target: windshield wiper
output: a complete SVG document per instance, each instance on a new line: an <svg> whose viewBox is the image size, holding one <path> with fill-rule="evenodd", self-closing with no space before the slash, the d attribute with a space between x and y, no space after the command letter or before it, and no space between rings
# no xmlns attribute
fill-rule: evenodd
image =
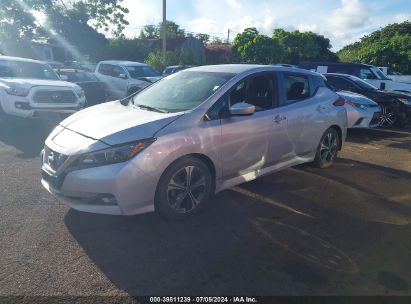
<svg viewBox="0 0 411 304"><path fill-rule="evenodd" d="M145 109L151 111L153 111L163 113L169 113L169 111L159 108L145 105L137 104L133 104L136 106L140 108Z"/></svg>

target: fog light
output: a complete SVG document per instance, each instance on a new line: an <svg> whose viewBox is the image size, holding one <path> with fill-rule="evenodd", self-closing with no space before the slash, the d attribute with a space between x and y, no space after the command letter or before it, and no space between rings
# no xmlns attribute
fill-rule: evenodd
<svg viewBox="0 0 411 304"><path fill-rule="evenodd" d="M117 205L117 202L113 194L101 194L97 196L97 197L90 201L88 201L88 204L99 205L103 205L110 206Z"/></svg>
<svg viewBox="0 0 411 304"><path fill-rule="evenodd" d="M26 110L30 110L31 108L31 107L28 103L24 102L15 102L15 108L20 109Z"/></svg>

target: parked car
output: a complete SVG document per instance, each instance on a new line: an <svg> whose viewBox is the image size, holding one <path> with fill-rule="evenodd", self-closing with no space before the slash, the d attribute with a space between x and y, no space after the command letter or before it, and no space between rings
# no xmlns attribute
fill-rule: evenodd
<svg viewBox="0 0 411 304"><path fill-rule="evenodd" d="M345 105L347 112L347 128L371 128L378 127L379 125L380 108L379 105L370 99L362 95L355 93L347 91L337 91L338 95L345 99Z"/></svg>
<svg viewBox="0 0 411 304"><path fill-rule="evenodd" d="M387 77L379 68L374 66L356 63L341 63L319 62L301 62L298 67L322 73L328 73L347 74L355 76L362 79L376 87L382 90L406 92L411 93L411 83L407 83L395 81Z"/></svg>
<svg viewBox="0 0 411 304"><path fill-rule="evenodd" d="M95 74L98 79L106 84L108 88L110 96L117 98L123 98L130 95L155 82L162 78L160 74L148 65L142 63L127 61L113 61L103 61L99 62L96 68Z"/></svg>
<svg viewBox="0 0 411 304"><path fill-rule="evenodd" d="M380 90L359 78L351 75L327 73L328 74L324 74L327 78L329 84L338 89L357 93L366 96L379 104L381 108L381 112L379 124L380 127L389 127L397 123L401 125L407 124L411 119L411 94L409 94L398 92L389 92Z"/></svg>
<svg viewBox="0 0 411 304"><path fill-rule="evenodd" d="M175 66L169 66L164 69L163 74L162 72L163 77L165 77L172 74L185 69L193 67L192 65L177 65Z"/></svg>
<svg viewBox="0 0 411 304"><path fill-rule="evenodd" d="M107 99L109 94L108 93L107 86L97 78L94 74L89 72L76 69L59 69L58 72L61 77L65 77L67 81L75 83L81 87L84 90L86 99L85 107L91 106L105 102Z"/></svg>
<svg viewBox="0 0 411 304"><path fill-rule="evenodd" d="M393 71L391 68L387 67L379 67L380 70L386 75L393 80L398 82L402 82L411 83L411 75L403 75L399 72Z"/></svg>
<svg viewBox="0 0 411 304"><path fill-rule="evenodd" d="M191 68L164 79L123 100L110 102L86 109L64 120L47 138L42 156L42 185L56 197L77 210L99 213L125 215L138 214L155 210L166 218L179 219L191 215L204 205L211 195L233 186L288 167L312 161L317 167L324 168L331 166L346 137L347 118L344 102L336 93L327 87L322 76L312 72L283 67L248 65L218 65Z"/></svg>
<svg viewBox="0 0 411 304"><path fill-rule="evenodd" d="M49 65L42 62L29 59L14 57L0 56L0 114L3 119L12 117L33 118L38 117L39 113L44 111L51 112L67 113L71 114L82 108L85 102L85 95L83 89L77 85L69 82L62 81Z"/></svg>

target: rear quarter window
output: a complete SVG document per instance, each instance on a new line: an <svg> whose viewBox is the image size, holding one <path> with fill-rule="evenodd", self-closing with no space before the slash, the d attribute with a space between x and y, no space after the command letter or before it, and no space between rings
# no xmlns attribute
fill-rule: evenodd
<svg viewBox="0 0 411 304"><path fill-rule="evenodd" d="M292 103L296 101L302 100L310 97L310 88L309 83L308 76L303 75L285 74L284 77L284 81L286 97L286 103Z"/></svg>

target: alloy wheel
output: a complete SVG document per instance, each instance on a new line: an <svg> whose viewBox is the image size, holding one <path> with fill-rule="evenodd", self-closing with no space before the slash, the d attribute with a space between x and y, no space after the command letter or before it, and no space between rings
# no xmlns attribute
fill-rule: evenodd
<svg viewBox="0 0 411 304"><path fill-rule="evenodd" d="M395 112L391 107L387 106L382 106L378 124L379 126L384 128L389 127L395 124L396 120L397 120L397 116Z"/></svg>
<svg viewBox="0 0 411 304"><path fill-rule="evenodd" d="M324 137L321 143L320 148L320 156L321 160L325 163L332 162L334 159L337 153L338 149L338 141L334 133L332 132L328 132Z"/></svg>
<svg viewBox="0 0 411 304"><path fill-rule="evenodd" d="M167 188L167 196L169 205L178 213L186 213L195 210L203 200L206 190L207 184L205 175L201 168L191 165L187 165L176 172L169 181Z"/></svg>

